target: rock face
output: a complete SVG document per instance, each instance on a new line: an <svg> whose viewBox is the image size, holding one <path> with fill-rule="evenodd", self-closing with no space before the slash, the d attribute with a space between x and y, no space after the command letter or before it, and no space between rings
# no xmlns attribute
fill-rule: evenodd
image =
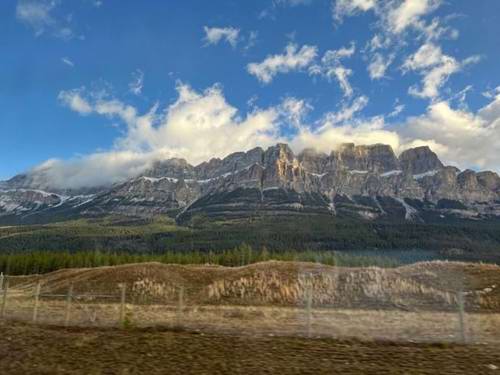
<svg viewBox="0 0 500 375"><path fill-rule="evenodd" d="M399 160L402 168L405 172L417 175L430 172L431 171L437 171L441 170L444 166L443 165L434 152L432 152L428 146L423 146L404 151L400 156Z"/></svg>
<svg viewBox="0 0 500 375"><path fill-rule="evenodd" d="M489 171L484 171L486 172L481 172L476 174L477 179L480 184L488 190L495 192L499 192L500 190L500 177L496 173Z"/></svg>
<svg viewBox="0 0 500 375"><path fill-rule="evenodd" d="M54 212L77 216L116 214L147 216L166 214L176 215L181 222L188 220L194 215L203 214L215 217L237 217L259 213L274 215L307 214L348 215L371 220L389 218L424 221L431 213L436 216L451 215L476 218L500 216L500 177L494 172L459 171L457 168L443 165L435 153L425 146L406 150L398 158L390 146L379 144L360 147L349 142L328 154L306 148L296 156L287 144L278 144L265 150L259 147L245 152L234 153L222 159L216 158L193 167L183 158L157 161L140 176L111 187L75 192L63 191L49 187L49 182L38 175L23 174L0 184L0 219L35 217L43 211L44 216ZM57 192L47 194L44 189Z"/></svg>
<svg viewBox="0 0 500 375"><path fill-rule="evenodd" d="M394 152L390 146L378 144L369 146L356 146L351 143L342 145L338 151L332 153L332 157L336 160L336 165L348 170L363 171L367 171L375 173L382 173L399 169L399 162Z"/></svg>
<svg viewBox="0 0 500 375"><path fill-rule="evenodd" d="M15 189L1 191L0 197L0 211L8 212L12 212L16 214L20 214L41 209L44 209L62 204L67 198L59 195L37 190Z"/></svg>
<svg viewBox="0 0 500 375"><path fill-rule="evenodd" d="M196 177L196 172L194 167L187 163L185 159L174 158L168 160L155 162L151 168L144 173L145 177L159 178L167 176L171 178L180 179L191 179Z"/></svg>

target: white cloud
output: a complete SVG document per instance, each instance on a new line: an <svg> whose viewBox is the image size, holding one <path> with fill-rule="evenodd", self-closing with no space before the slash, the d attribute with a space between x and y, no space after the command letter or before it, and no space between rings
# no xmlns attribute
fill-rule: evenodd
<svg viewBox="0 0 500 375"><path fill-rule="evenodd" d="M282 139L280 135L281 119L289 119L303 114L307 107L305 102L301 104L295 103L289 98L283 106L273 107L266 109L255 108L244 116L239 115L237 109L226 102L220 87L214 86L201 93L197 92L187 85L178 84L178 99L164 111L158 111L157 105L145 114L140 114L135 108L115 99L103 97L87 92L85 88L60 92L59 97L60 102L81 115L101 115L113 120L118 119L124 122L126 129L125 135L116 140L111 150L74 159L67 162L61 161L54 162L46 173L60 186L71 188L117 182L135 175L148 168L152 161L172 157L185 157L193 164L208 160L213 157L223 157L232 152L244 150L257 146L269 146Z"/></svg>
<svg viewBox="0 0 500 375"><path fill-rule="evenodd" d="M250 31L247 38L246 39L246 43L244 49L244 50L248 50L252 48L257 44L258 36L259 35L258 31Z"/></svg>
<svg viewBox="0 0 500 375"><path fill-rule="evenodd" d="M33 28L34 31L37 36L42 34L46 28L50 27L54 22L51 12L55 5L54 3L47 1L41 1L23 0L18 2L16 9L16 16L18 20Z"/></svg>
<svg viewBox="0 0 500 375"><path fill-rule="evenodd" d="M337 80L345 96L350 98L353 94L353 89L348 78L354 73L351 69L345 67L341 62L342 59L349 58L354 54L356 49L353 42L349 48L344 47L337 50L330 50L325 53L321 60L320 64L315 64L310 67L309 72L312 75L320 75L325 77L329 80L333 79Z"/></svg>
<svg viewBox="0 0 500 375"><path fill-rule="evenodd" d="M342 106L339 111L326 113L319 121L309 125L306 120L306 114L313 109L305 99L287 97L278 105L264 109L253 106L248 114L242 114L227 102L220 87L216 85L202 92L198 92L184 84L178 84L178 99L164 110L154 106L143 115L135 108L116 99L96 95L83 89L64 91L58 95L62 103L82 115L101 115L113 120L120 119L126 126L124 135L117 139L111 149L67 161L52 160L38 167L43 169L46 176L59 186L73 188L113 183L135 176L149 167L153 161L173 157L183 157L192 163L198 163L214 157L223 157L232 152L251 149L256 146L266 147L277 142L289 142L297 153L306 147L314 147L328 152L342 143L371 144L377 143L390 144L397 153L409 147L427 144L447 163L464 168L476 168L500 171L500 93L491 99L490 103L476 112L453 108L448 100L431 104L424 115L404 119L397 123L386 123L388 119L400 114L405 107L397 102L393 112L386 117L380 115L366 118L358 114L367 106L368 98L361 96Z"/></svg>
<svg viewBox="0 0 500 375"><path fill-rule="evenodd" d="M421 20L414 25L416 30L422 34L421 37L427 41L434 41L438 40L442 38L453 39L457 39L459 35L459 31L453 28L447 26L443 26L441 21L439 18L435 18L427 24Z"/></svg>
<svg viewBox="0 0 500 375"><path fill-rule="evenodd" d="M114 183L122 182L126 180L137 176L151 165L151 162L157 158L163 156L158 153L147 153L124 150L115 150L117 151L99 152L84 156L73 158L69 160L51 159L40 165L34 169L38 172L35 176L40 176L41 182L50 181L51 187L74 189L85 187L107 186Z"/></svg>
<svg viewBox="0 0 500 375"><path fill-rule="evenodd" d="M364 50L365 56L370 62L368 69L371 79L380 79L384 77L388 68L402 48L407 45L407 38L412 40L421 41L425 44L432 44L442 38L454 39L458 37L458 31L443 24L443 20L438 17L428 20L429 16L443 4L443 0L333 0L332 4L334 19L340 23L344 18L365 12L372 12L376 19L372 25L376 32L372 39L367 44ZM427 77L424 87L420 89L414 86L409 90L412 95L427 98L437 96L437 91L450 75L459 71L461 65L451 56L442 59L441 63L426 73ZM383 55L381 50L388 50Z"/></svg>
<svg viewBox="0 0 500 375"><path fill-rule="evenodd" d="M138 69L132 75L132 80L129 84L129 90L132 94L137 95L141 95L143 89L144 83L144 73L142 70Z"/></svg>
<svg viewBox="0 0 500 375"><path fill-rule="evenodd" d="M476 168L500 171L500 123L500 95L490 103L476 113L464 110L453 109L448 102L442 101L430 105L426 114L420 116L407 119L401 130L401 136L408 140L407 144L415 144L415 142L426 143L434 146L435 150L444 161L465 168Z"/></svg>
<svg viewBox="0 0 500 375"><path fill-rule="evenodd" d="M442 1L440 0L405 0L400 2L398 6L394 6L390 7L387 17L387 21L393 33L400 33L410 26L417 26L421 18L437 9L441 5Z"/></svg>
<svg viewBox="0 0 500 375"><path fill-rule="evenodd" d="M353 100L351 104L349 105L344 104L339 112L330 112L324 117L328 120L327 123L332 124L340 124L353 119L354 115L359 112L363 110L366 106L370 100L365 96L360 96Z"/></svg>
<svg viewBox="0 0 500 375"><path fill-rule="evenodd" d="M368 71L371 79L374 80L382 79L386 76L386 72L389 67L392 63L395 57L393 54L385 57L382 53L376 52L373 57L372 60L368 66Z"/></svg>
<svg viewBox="0 0 500 375"><path fill-rule="evenodd" d="M327 115L322 125L317 131L310 128L303 129L291 142L295 149L298 150L308 147L313 147L325 152L329 152L343 143L347 143L351 142L362 145L381 143L390 145L397 151L400 146L400 136L394 131L385 129L385 123L383 117L376 117L363 121L350 121L342 124L338 124L332 121Z"/></svg>
<svg viewBox="0 0 500 375"><path fill-rule="evenodd" d="M68 66L73 67L75 66L74 62L69 59L70 58L64 57L60 59L62 60L61 61Z"/></svg>
<svg viewBox="0 0 500 375"><path fill-rule="evenodd" d="M351 16L356 14L360 12L365 12L371 10L375 8L377 4L377 0L338 0L333 2L333 13L334 17L337 21L341 21L345 16Z"/></svg>
<svg viewBox="0 0 500 375"><path fill-rule="evenodd" d="M61 39L66 40L72 39L75 36L70 24L71 17L56 17L54 14L55 9L60 5L61 0L18 0L16 8L16 18L34 31L36 37L46 33Z"/></svg>
<svg viewBox="0 0 500 375"><path fill-rule="evenodd" d="M306 100L293 97L286 97L283 101L280 107L282 116L294 127L298 129L302 128L303 121L305 117L313 108Z"/></svg>
<svg viewBox="0 0 500 375"><path fill-rule="evenodd" d="M500 88L497 88L496 92L496 96L491 98L493 100L489 104L482 108L478 112L478 116L494 126L495 128L500 126L499 119L500 121ZM497 143L499 138L497 136Z"/></svg>
<svg viewBox="0 0 500 375"><path fill-rule="evenodd" d="M498 95L500 95L500 86L499 86L494 89L490 89L483 92L482 94L485 98L492 99L496 97Z"/></svg>
<svg viewBox="0 0 500 375"><path fill-rule="evenodd" d="M251 63L247 65L247 71L251 74L257 77L257 79L266 84L270 83L278 73L286 73L294 71L299 71L308 67L313 62L317 55L317 47L313 46L305 45L300 48L295 44L289 43L285 49L284 53L275 55L269 56L263 61L259 63Z"/></svg>
<svg viewBox="0 0 500 375"><path fill-rule="evenodd" d="M216 157L223 157L232 152L250 149L256 146L269 146L281 141L288 141L297 149L308 146L331 150L335 145L348 141L363 143L378 142L393 134L383 129L383 119L375 118L364 124L353 120L354 114L362 110L368 102L367 97L359 97L350 105L344 105L339 112L325 115L318 130L304 123L305 116L313 107L303 99L287 97L278 106L265 109L253 108L251 112L242 117L234 107L226 102L220 87L214 86L200 93L183 84L178 84L178 100L159 114L156 106L141 116L136 109L115 99L104 99L99 95L86 92L85 88L60 92L59 97L62 103L82 115L97 114L113 119L118 118L126 124L126 135L116 140L112 151L101 152L67 161L53 160L42 166L45 170L45 175L58 186L74 188L107 184L122 181L138 174L149 167L154 160L176 157L184 157L194 164ZM295 129L286 136L282 133L290 124Z"/></svg>
<svg viewBox="0 0 500 375"><path fill-rule="evenodd" d="M290 7L305 6L313 4L314 0L272 0L270 6L264 9L259 13L258 18L261 19L269 18L274 19L276 15L278 8Z"/></svg>
<svg viewBox="0 0 500 375"><path fill-rule="evenodd" d="M391 118L392 118L397 116L403 112L405 108L405 105L401 104L397 104L394 108L394 110L386 117Z"/></svg>
<svg viewBox="0 0 500 375"><path fill-rule="evenodd" d="M378 33L380 34L375 34L372 38L367 44L367 49L368 49L372 52L373 52L380 49L385 49L391 46L392 41L390 37L386 35L382 34Z"/></svg>
<svg viewBox="0 0 500 375"><path fill-rule="evenodd" d="M93 112L93 108L87 100L83 98L81 94L81 90L77 89L76 90L62 91L59 93L58 98L63 104L67 106L74 111L82 115L87 115Z"/></svg>
<svg viewBox="0 0 500 375"><path fill-rule="evenodd" d="M344 96L350 97L353 93L352 87L349 81L349 78L353 73L351 69L346 68L342 66L339 66L329 69L328 77L333 76L338 80L340 86L344 93Z"/></svg>
<svg viewBox="0 0 500 375"><path fill-rule="evenodd" d="M422 45L417 52L409 57L404 63L403 68L409 70L418 70L432 67L433 66L441 64L444 56L440 47L432 43L427 43Z"/></svg>
<svg viewBox="0 0 500 375"><path fill-rule="evenodd" d="M226 27L222 28L218 27L210 27L204 26L205 35L204 39L207 45L215 45L224 40L230 44L234 49L237 45L239 40L239 36L240 30L236 28L230 27Z"/></svg>
<svg viewBox="0 0 500 375"><path fill-rule="evenodd" d="M316 147L327 152L340 143L351 142L358 144L368 144L381 143L391 145L398 154L407 148L427 145L433 149L446 164L455 165L462 169L470 168L484 170L500 171L500 102L500 93L488 104L476 112L453 108L448 101L442 101L431 104L424 115L413 117L409 117L396 124L387 123L383 116L377 116L363 120L352 116L347 116L339 122L341 116L333 114L327 114L318 128L303 126L300 133L290 141L297 150L307 147ZM405 108L401 105L397 105L394 112L388 118L400 113Z"/></svg>
<svg viewBox="0 0 500 375"><path fill-rule="evenodd" d="M431 42L427 42L419 48L419 50L407 58L402 67L404 72L409 71L417 71L423 76L422 81L422 87L413 86L409 88L409 93L414 96L424 98L429 98L433 99L439 96L439 90L445 83L451 75L458 72L468 65L479 62L480 57L474 56L468 58L461 62L450 56L443 54L440 47Z"/></svg>
<svg viewBox="0 0 500 375"><path fill-rule="evenodd" d="M381 27L383 32L389 32L393 34L399 34L411 27L419 29L425 26L422 22L422 18L428 15L437 9L442 4L442 0L333 0L332 5L334 19L338 22L342 22L345 17L353 16L364 12L373 11L375 15L379 18Z"/></svg>

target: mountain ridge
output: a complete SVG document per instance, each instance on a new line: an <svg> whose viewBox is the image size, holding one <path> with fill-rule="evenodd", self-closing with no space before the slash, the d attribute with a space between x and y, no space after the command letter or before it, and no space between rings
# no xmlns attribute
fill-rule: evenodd
<svg viewBox="0 0 500 375"><path fill-rule="evenodd" d="M328 154L307 147L296 155L286 143L279 143L266 149L259 147L243 152L235 152L223 158L213 158L194 167L184 159L176 158L155 161L143 174L108 187L70 190L50 186L50 182L34 172L19 175L0 184L0 222L31 220L38 218L42 221L69 216L74 217L113 214L147 217L167 214L176 216L181 223L199 214L215 217L239 217L262 213L274 215L291 214L348 214L367 220L374 220L394 216L404 220L425 221L424 211L440 215L452 215L470 219L477 219L500 216L500 177L493 171L477 172L444 165L427 145L406 150L397 156L389 145L380 144L368 145L343 144Z"/></svg>

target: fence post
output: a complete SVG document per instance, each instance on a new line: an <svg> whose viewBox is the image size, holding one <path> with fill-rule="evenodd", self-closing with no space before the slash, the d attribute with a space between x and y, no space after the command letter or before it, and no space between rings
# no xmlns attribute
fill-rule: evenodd
<svg viewBox="0 0 500 375"><path fill-rule="evenodd" d="M69 326L71 310L71 306L73 294L73 284L70 284L68 291L68 293L66 298L66 302L65 321L65 327L67 327Z"/></svg>
<svg viewBox="0 0 500 375"><path fill-rule="evenodd" d="M6 307L7 302L7 298L9 286L9 280L10 279L6 278L3 291L3 297L1 306L0 311L0 318L4 319Z"/></svg>
<svg viewBox="0 0 500 375"><path fill-rule="evenodd" d="M312 299L313 295L312 290L312 282L308 285L307 289L306 300L307 320L307 334L309 338L311 335L312 313Z"/></svg>
<svg viewBox="0 0 500 375"><path fill-rule="evenodd" d="M125 311L126 293L126 283L123 283L121 286L121 296L120 315L120 322L123 326L125 322Z"/></svg>
<svg viewBox="0 0 500 375"><path fill-rule="evenodd" d="M0 274L0 292L3 288L4 280L4 275L2 271Z"/></svg>
<svg viewBox="0 0 500 375"><path fill-rule="evenodd" d="M460 292L457 292L457 299L459 316L459 320L461 339L462 344L466 344L468 340L466 329L465 316L465 308L464 295L462 291L458 291Z"/></svg>
<svg viewBox="0 0 500 375"><path fill-rule="evenodd" d="M35 299L34 303L33 316L32 321L33 319L33 323L37 323L38 314L39 300L41 288L41 281L38 281L35 291L35 296L34 294Z"/></svg>

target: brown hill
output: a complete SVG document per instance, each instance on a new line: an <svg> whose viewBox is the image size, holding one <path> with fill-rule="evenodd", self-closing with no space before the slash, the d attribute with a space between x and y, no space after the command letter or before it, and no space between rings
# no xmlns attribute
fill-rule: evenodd
<svg viewBox="0 0 500 375"><path fill-rule="evenodd" d="M371 268L341 268L309 263L271 261L242 267L232 268L217 266L194 266L168 265L157 263L134 264L111 267L60 270L46 275L29 277L13 277L11 281L18 290L30 290L39 279L42 284L42 293L65 294L72 283L76 294L103 294L120 296L120 284L125 283L127 287L127 298L137 303L174 303L182 287L185 304L224 304L298 306L304 305L308 295L312 293L312 304L317 307L420 310L451 310L457 308L457 292L463 292L466 300L466 308L470 311L500 311L500 267L493 265L441 262L427 262L393 269Z"/></svg>

